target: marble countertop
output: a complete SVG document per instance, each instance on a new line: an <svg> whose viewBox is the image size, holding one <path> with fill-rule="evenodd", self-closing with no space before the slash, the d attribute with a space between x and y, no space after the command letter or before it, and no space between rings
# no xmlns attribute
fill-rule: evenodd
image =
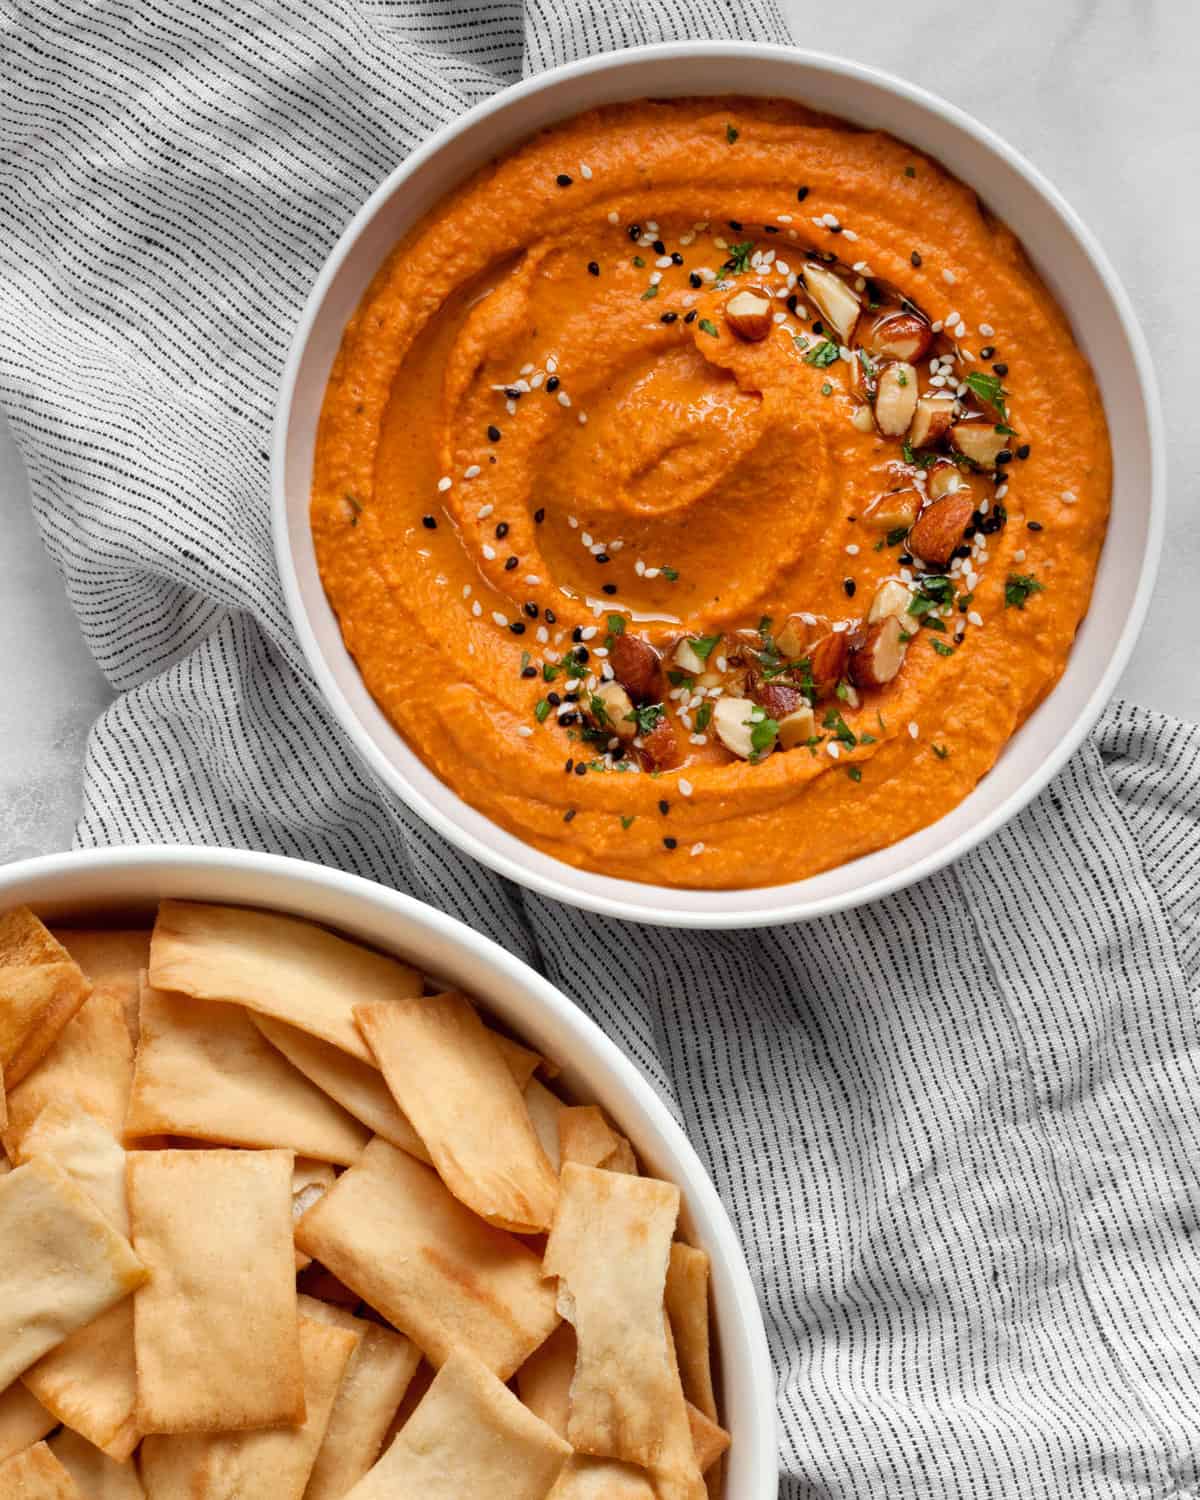
<svg viewBox="0 0 1200 1500"><path fill-rule="evenodd" d="M1099 237L1129 290L1151 345L1161 383L1169 443L1170 507L1162 570L1147 626L1120 689L1126 697L1188 719L1200 720L1200 687L1193 616L1200 573L1200 528L1196 524L1196 477L1200 470L1200 427L1190 407L1195 388L1191 354L1200 344L1200 303L1191 293L1200 210L1181 173L1200 156L1200 110L1195 109L1192 64L1200 42L1200 11L1163 0L1130 7L1124 0L1093 0L1086 6L1053 6L1041 0L1012 0L1003 7L966 14L956 0L929 0L915 26L909 9L856 0L817 9L804 0L779 0L798 44L855 58L908 78L969 110L1037 164L1057 185ZM80 772L88 729L112 694L89 656L32 517L28 483L12 436L0 418L0 643L0 862L68 846L80 799Z"/></svg>

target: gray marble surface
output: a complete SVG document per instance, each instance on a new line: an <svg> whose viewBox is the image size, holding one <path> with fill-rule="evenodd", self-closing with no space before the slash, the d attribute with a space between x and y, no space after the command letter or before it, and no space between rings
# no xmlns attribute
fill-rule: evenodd
<svg viewBox="0 0 1200 1500"><path fill-rule="evenodd" d="M1195 618L1200 551L1196 495L1200 461L1200 425L1192 411L1197 379L1189 362L1200 343L1200 302L1193 293L1199 211L1189 172L1200 156L1200 108L1193 73L1200 42L1200 9L1171 0L1010 1L1001 7L964 10L958 0L931 0L914 10L855 0L820 8L805 0L779 0L798 44L855 58L909 78L969 110L1042 168L1097 233L1129 289L1153 349L1163 393L1170 450L1170 512L1162 572L1147 626L1121 687L1126 697L1185 718L1200 720ZM107 685L91 661L32 518L28 485L16 446L0 421L0 862L68 846L80 798L80 769L89 726L111 696Z"/></svg>

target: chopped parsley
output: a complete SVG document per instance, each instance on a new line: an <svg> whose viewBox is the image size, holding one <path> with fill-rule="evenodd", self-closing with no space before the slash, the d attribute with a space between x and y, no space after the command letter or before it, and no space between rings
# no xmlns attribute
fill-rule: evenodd
<svg viewBox="0 0 1200 1500"><path fill-rule="evenodd" d="M932 743L931 747L934 753L939 759L943 759L947 758L950 752L947 746Z"/></svg>
<svg viewBox="0 0 1200 1500"><path fill-rule="evenodd" d="M886 535L886 543L888 547L893 547L902 543L908 535L909 528L906 526L899 526L888 531Z"/></svg>
<svg viewBox="0 0 1200 1500"><path fill-rule="evenodd" d="M922 621L934 610L952 605L954 598L954 585L948 577L942 576L923 577L919 582L906 612Z"/></svg>
<svg viewBox="0 0 1200 1500"><path fill-rule="evenodd" d="M694 717L695 728L701 732L706 729L711 721L713 709L711 702L707 700L698 707Z"/></svg>
<svg viewBox="0 0 1200 1500"><path fill-rule="evenodd" d="M545 661L542 666L542 677L545 682L553 682L557 677L560 670L559 666Z"/></svg>
<svg viewBox="0 0 1200 1500"><path fill-rule="evenodd" d="M644 258L639 255L633 257L632 264L637 268L644 268L645 264L646 264Z"/></svg>
<svg viewBox="0 0 1200 1500"><path fill-rule="evenodd" d="M931 453L916 453L909 442L905 440L902 444L902 454L904 461L908 464L924 468L932 466L936 461L935 455Z"/></svg>
<svg viewBox="0 0 1200 1500"><path fill-rule="evenodd" d="M720 633L712 635L693 639L690 643L692 649L701 661L707 661L713 650L721 638Z"/></svg>
<svg viewBox="0 0 1200 1500"><path fill-rule="evenodd" d="M1005 401L1006 392L1001 380L998 376L979 371L974 371L966 374L964 378L967 385L978 398L996 411L1003 422L1007 424L1007 411Z"/></svg>
<svg viewBox="0 0 1200 1500"><path fill-rule="evenodd" d="M609 638L610 641L624 633L626 626L626 621L624 616L617 614L608 614L607 619Z"/></svg>
<svg viewBox="0 0 1200 1500"><path fill-rule="evenodd" d="M641 295L641 300L650 300L657 297L659 289L658 285L652 285L645 290Z"/></svg>
<svg viewBox="0 0 1200 1500"><path fill-rule="evenodd" d="M730 146L735 143L739 137L739 132L731 123L727 123L725 133L727 142Z"/></svg>
<svg viewBox="0 0 1200 1500"><path fill-rule="evenodd" d="M719 333L715 324L710 320L706 318L701 318L698 323L698 327L705 333L714 338L719 338Z"/></svg>
<svg viewBox="0 0 1200 1500"><path fill-rule="evenodd" d="M635 707L631 714L624 715L626 721L635 723L638 733L643 735L651 733L664 714L663 704L659 703Z"/></svg>
<svg viewBox="0 0 1200 1500"><path fill-rule="evenodd" d="M591 694L589 705L591 713L598 725L602 727L608 725L611 721L604 701L597 694Z"/></svg>
<svg viewBox="0 0 1200 1500"><path fill-rule="evenodd" d="M818 368L827 368L838 360L840 356L838 344L826 339L822 341L803 356L805 362Z"/></svg>
<svg viewBox="0 0 1200 1500"><path fill-rule="evenodd" d="M860 767L856 765L851 765L846 768L847 774L850 780L855 783L860 783L862 779L862 772Z"/></svg>
<svg viewBox="0 0 1200 1500"><path fill-rule="evenodd" d="M635 815L622 815L620 820L623 829L628 830L632 825L635 820Z"/></svg>
<svg viewBox="0 0 1200 1500"><path fill-rule="evenodd" d="M764 717L750 720L750 731L751 745L756 757L769 750L774 746L778 735L779 727L778 722L772 718Z"/></svg>
<svg viewBox="0 0 1200 1500"><path fill-rule="evenodd" d="M934 639L931 643L934 650L940 655L944 657L948 657L954 655L954 648L942 641Z"/></svg>
<svg viewBox="0 0 1200 1500"><path fill-rule="evenodd" d="M824 397L828 397L832 394L833 388L829 382L823 382L821 389L821 393Z"/></svg>
<svg viewBox="0 0 1200 1500"><path fill-rule="evenodd" d="M822 721L822 727L833 730L835 739L844 744L849 748L853 748L858 742L856 737L845 721L840 712L834 708L830 708Z"/></svg>
<svg viewBox="0 0 1200 1500"><path fill-rule="evenodd" d="M724 262L722 269L730 271L736 274L743 274L750 270L750 259L755 247L755 242L749 239L729 246L730 252L729 258Z"/></svg>
<svg viewBox="0 0 1200 1500"><path fill-rule="evenodd" d="M873 386L878 376L877 367L865 349L859 348L858 357L864 378L869 388ZM900 374L901 384L906 383L902 370Z"/></svg>
<svg viewBox="0 0 1200 1500"><path fill-rule="evenodd" d="M1031 595L1044 591L1045 586L1032 575L1009 574L1005 586L1005 608L1013 607L1023 610L1026 602Z"/></svg>
<svg viewBox="0 0 1200 1500"><path fill-rule="evenodd" d="M551 705L547 699L543 698L536 703L534 710L534 715L537 721L541 723L545 721L551 710Z"/></svg>
<svg viewBox="0 0 1200 1500"><path fill-rule="evenodd" d="M672 567L662 566L659 571L663 577L672 582L677 581L680 576L678 570Z"/></svg>

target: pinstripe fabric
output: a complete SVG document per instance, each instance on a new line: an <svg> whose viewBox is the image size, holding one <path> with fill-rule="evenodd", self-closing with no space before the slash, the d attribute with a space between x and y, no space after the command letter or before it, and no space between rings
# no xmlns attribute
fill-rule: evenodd
<svg viewBox="0 0 1200 1500"><path fill-rule="evenodd" d="M321 0L231 5L213 0L0 0L0 392L30 471L40 520L94 654L122 695L91 734L79 843L180 840L264 847L375 876L461 917L549 973L636 1059L690 1132L738 1223L758 1282L778 1370L782 1496L1157 1497L1200 1493L1200 1296L1196 996L1200 958L1200 731L1122 704L1034 808L956 867L885 903L798 929L684 936L592 919L514 890L463 858L377 791L322 710L289 632L268 545L266 430L289 334L307 287L350 212L416 140L501 84L579 53L684 34L782 36L771 1Z"/></svg>

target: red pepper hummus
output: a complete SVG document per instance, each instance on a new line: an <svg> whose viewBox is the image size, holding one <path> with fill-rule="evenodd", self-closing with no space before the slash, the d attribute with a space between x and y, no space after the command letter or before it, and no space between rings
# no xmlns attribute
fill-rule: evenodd
<svg viewBox="0 0 1200 1500"><path fill-rule="evenodd" d="M1011 232L939 165L894 139L774 101L729 98L629 104L586 114L540 135L448 195L390 255L347 329L323 403L310 514L323 583L369 690L411 746L461 797L534 846L573 865L640 881L721 889L793 881L896 841L956 806L1059 677L1088 602L1109 508L1110 459L1105 418L1093 378L1063 316Z"/></svg>

